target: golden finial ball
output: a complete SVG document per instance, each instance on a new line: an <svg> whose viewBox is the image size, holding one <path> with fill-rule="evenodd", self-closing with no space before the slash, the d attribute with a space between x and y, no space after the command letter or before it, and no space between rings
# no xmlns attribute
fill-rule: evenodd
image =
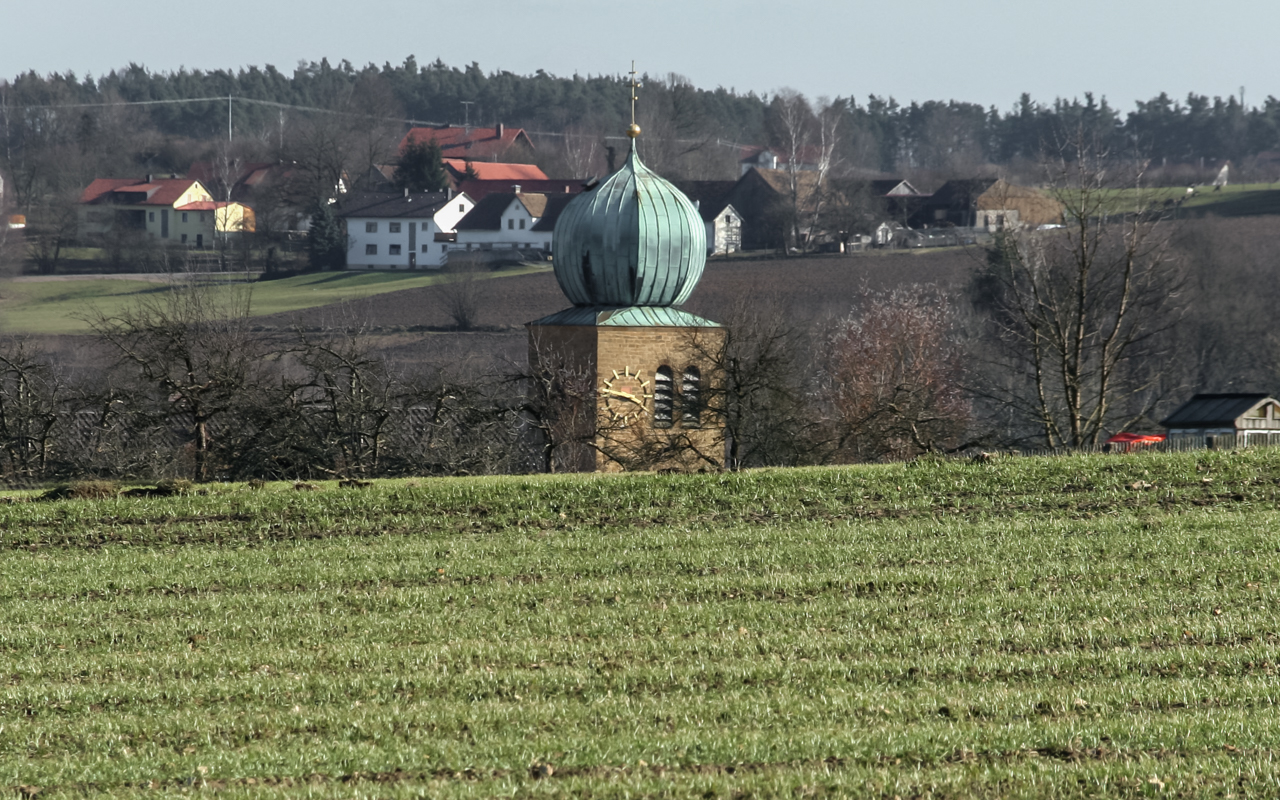
<svg viewBox="0 0 1280 800"><path fill-rule="evenodd" d="M641 133L641 128L637 124L633 123L627 128L627 133L628 137L633 139L638 137Z"/></svg>

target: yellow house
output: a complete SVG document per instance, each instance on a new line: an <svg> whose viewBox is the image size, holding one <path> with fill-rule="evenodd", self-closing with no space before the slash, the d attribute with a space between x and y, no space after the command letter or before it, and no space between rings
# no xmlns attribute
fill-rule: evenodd
<svg viewBox="0 0 1280 800"><path fill-rule="evenodd" d="M144 232L163 243L181 245L200 249L213 246L216 234L250 232L255 229L253 211L239 202L217 202L199 181L192 179L156 179L149 176L142 182L132 179L96 179L81 194L79 209L79 230L81 237L102 236L114 231L129 230Z"/></svg>

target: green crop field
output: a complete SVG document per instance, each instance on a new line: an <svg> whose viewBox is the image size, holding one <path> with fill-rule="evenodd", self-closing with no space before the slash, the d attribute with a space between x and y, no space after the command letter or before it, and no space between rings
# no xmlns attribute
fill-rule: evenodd
<svg viewBox="0 0 1280 800"><path fill-rule="evenodd" d="M959 462L698 475L552 476L376 482L367 487L210 485L187 495L48 501L15 492L0 507L0 787L39 797L211 795L285 797L1274 797L1280 794L1280 450Z"/></svg>
<svg viewBox="0 0 1280 800"><path fill-rule="evenodd" d="M39 334L84 333L90 329L84 317L97 309L108 315L119 313L149 296L170 290L168 284L159 280L136 280L66 276L53 280L29 281L0 280L0 333ZM298 310L368 297L383 293L428 286L456 278L450 273L344 272L308 274L252 284L251 314L258 316ZM502 269L483 274L486 280L550 270L550 265L529 265Z"/></svg>
<svg viewBox="0 0 1280 800"><path fill-rule="evenodd" d="M1209 214L1225 217L1235 217L1280 214L1280 184L1236 184L1223 187L1219 192L1204 186L1197 187L1195 196L1188 196L1186 187L1169 187L1117 190L1109 191L1106 206L1111 213L1125 213L1154 205L1162 207L1165 202L1183 200L1183 204L1176 212L1181 216L1188 217Z"/></svg>

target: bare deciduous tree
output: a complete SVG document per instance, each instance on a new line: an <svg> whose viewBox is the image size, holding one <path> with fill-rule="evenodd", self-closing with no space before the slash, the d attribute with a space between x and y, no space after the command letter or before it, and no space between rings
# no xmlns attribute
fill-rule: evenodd
<svg viewBox="0 0 1280 800"><path fill-rule="evenodd" d="M529 367L515 370L510 380L513 390L524 394L520 412L523 423L534 439L533 447L538 453L536 470L547 473L593 470L597 451L595 442L598 413L595 371L590 365L574 358L568 350L551 341L534 340L531 344Z"/></svg>
<svg viewBox="0 0 1280 800"><path fill-rule="evenodd" d="M465 254L460 254L456 264L449 269L448 279L436 285L435 297L444 312L449 316L457 330L468 331L476 327L478 316L491 287L487 274L489 270L484 265L466 259Z"/></svg>
<svg viewBox="0 0 1280 800"><path fill-rule="evenodd" d="M1141 193L1141 174L1132 163L1112 159L1093 141L1079 133L1048 166L1050 193L1064 208L1064 226L1060 229L1007 231L998 236L977 286L981 305L987 311L1003 357L987 387L988 398L1008 405L1030 423L1046 446L1084 446L1097 444L1107 431L1120 429L1146 415L1154 405L1163 336L1180 312L1179 271L1168 255L1168 223L1147 209ZM1126 208L1116 206L1117 185L1133 189Z"/></svg>
<svg viewBox="0 0 1280 800"><path fill-rule="evenodd" d="M133 382L130 402L136 410L151 417L153 425L165 426L177 433L191 454L191 476L200 481L212 478L218 466L212 457L216 428L233 431L238 423L236 416L247 390L265 381L268 344L263 336L250 330L250 294L248 289L206 286L191 280L111 317L99 312L87 318L93 330L117 355L117 368Z"/></svg>
<svg viewBox="0 0 1280 800"><path fill-rule="evenodd" d="M822 384L833 428L834 453L839 460L860 461L907 457L955 447L968 425L971 410L960 384L960 355L946 301L935 291L912 287L866 296L857 311L838 323L830 339Z"/></svg>

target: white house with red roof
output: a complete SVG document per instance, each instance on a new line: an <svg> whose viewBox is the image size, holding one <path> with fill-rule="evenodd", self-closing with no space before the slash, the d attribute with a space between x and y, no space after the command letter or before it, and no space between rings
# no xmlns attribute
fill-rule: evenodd
<svg viewBox="0 0 1280 800"><path fill-rule="evenodd" d="M198 180L187 178L154 178L148 175L145 180L127 179L95 179L81 194L78 210L79 233L82 238L106 235L112 231L129 230L143 232L162 242L197 248L213 246L215 234L237 233L254 230L254 215L250 208L238 202L217 202Z"/></svg>

